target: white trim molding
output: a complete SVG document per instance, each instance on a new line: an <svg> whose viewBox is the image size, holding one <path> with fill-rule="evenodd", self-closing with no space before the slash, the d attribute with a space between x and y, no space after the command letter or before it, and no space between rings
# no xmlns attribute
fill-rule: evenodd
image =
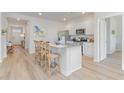
<svg viewBox="0 0 124 93"><path fill-rule="evenodd" d="M95 21L96 25L95 27L97 28L95 28L94 39L95 39L94 42L94 48L95 46L94 51L95 51L94 54L94 62L100 62L99 48L99 44L100 46L99 41L100 43L99 38L99 19L96 19L96 23Z"/></svg>
<svg viewBox="0 0 124 93"><path fill-rule="evenodd" d="M0 63L2 62L2 52L1 51L2 51L1 47L2 49L1 38L1 32L2 31L0 31ZM1 30L1 12L0 13L0 29Z"/></svg>
<svg viewBox="0 0 124 93"><path fill-rule="evenodd" d="M122 16L122 70L124 70L124 41L123 43L124 39L124 13Z"/></svg>

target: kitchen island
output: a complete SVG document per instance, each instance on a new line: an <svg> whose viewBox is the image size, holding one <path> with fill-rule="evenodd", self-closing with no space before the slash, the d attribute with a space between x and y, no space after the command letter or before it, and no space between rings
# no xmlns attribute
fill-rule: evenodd
<svg viewBox="0 0 124 93"><path fill-rule="evenodd" d="M75 44L68 44L64 45L54 45L56 46L52 45L52 46L57 48L60 50L58 51L61 56L60 59L60 64L61 72L64 76L68 76L72 74L72 72L73 72L80 69L82 66L82 58L81 49L81 45Z"/></svg>

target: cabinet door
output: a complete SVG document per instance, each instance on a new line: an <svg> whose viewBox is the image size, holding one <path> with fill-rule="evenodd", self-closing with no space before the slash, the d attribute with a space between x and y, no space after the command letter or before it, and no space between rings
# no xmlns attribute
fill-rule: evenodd
<svg viewBox="0 0 124 93"><path fill-rule="evenodd" d="M70 62L69 67L71 67L71 70L72 72L77 69L81 67L82 61L81 47L82 46L79 46L70 48L69 47L70 51L69 50L70 55L69 59L71 63Z"/></svg>

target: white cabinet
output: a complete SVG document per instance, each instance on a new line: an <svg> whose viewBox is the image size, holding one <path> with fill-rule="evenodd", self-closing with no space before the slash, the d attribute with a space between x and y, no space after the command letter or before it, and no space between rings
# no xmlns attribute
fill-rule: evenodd
<svg viewBox="0 0 124 93"><path fill-rule="evenodd" d="M66 47L61 49L60 51L61 57L60 68L61 66L61 72L64 76L68 76L72 74L72 72L79 70L82 66L82 59L81 50L81 46L69 46L71 47Z"/></svg>
<svg viewBox="0 0 124 93"><path fill-rule="evenodd" d="M86 56L93 57L94 55L94 43L90 43L87 42L83 43L83 54Z"/></svg>

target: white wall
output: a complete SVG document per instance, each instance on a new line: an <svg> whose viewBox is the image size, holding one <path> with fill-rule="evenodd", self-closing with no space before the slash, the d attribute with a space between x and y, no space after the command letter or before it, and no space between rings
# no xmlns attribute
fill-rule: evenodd
<svg viewBox="0 0 124 93"><path fill-rule="evenodd" d="M2 56L1 51L2 53L1 48L1 32L2 31L0 31L0 62L2 61L2 57L1 56ZM0 13L0 29L1 30L1 12Z"/></svg>
<svg viewBox="0 0 124 93"><path fill-rule="evenodd" d="M116 50L118 51L122 51L122 16L117 16L116 19L117 26L117 30L116 41L117 41L116 44Z"/></svg>
<svg viewBox="0 0 124 93"><path fill-rule="evenodd" d="M110 20L110 54L114 53L116 50L116 41L117 43L116 39L117 29L117 25L115 17L111 17ZM112 30L113 32L114 30L115 34L113 34Z"/></svg>
<svg viewBox="0 0 124 93"><path fill-rule="evenodd" d="M110 50L110 18L106 18L105 21L106 19L106 32L107 36L106 34L107 38L107 42L106 40L107 46L107 54L111 53L109 52Z"/></svg>
<svg viewBox="0 0 124 93"><path fill-rule="evenodd" d="M116 17L109 17L111 18L106 18L110 21L105 25L109 26L107 30L107 42L108 40L107 45L107 54L111 54L115 52L116 50L116 40L117 28ZM112 31L115 31L115 34L112 34Z"/></svg>
<svg viewBox="0 0 124 93"><path fill-rule="evenodd" d="M22 37L19 35L23 32L23 28L21 27L11 27L10 33L12 34L8 34L9 38L9 40L13 42L13 44L21 44L21 41L24 40L24 37Z"/></svg>
<svg viewBox="0 0 124 93"><path fill-rule="evenodd" d="M122 16L122 70L124 70L124 41L123 43L124 39L124 13Z"/></svg>
<svg viewBox="0 0 124 93"><path fill-rule="evenodd" d="M7 57L7 55L6 50L7 52L6 45L6 34L4 35L2 35L1 40L2 45L1 46L2 55L2 59L6 57ZM6 29L8 25L8 24L5 23L8 21L3 18L3 13L1 13L1 29Z"/></svg>
<svg viewBox="0 0 124 93"><path fill-rule="evenodd" d="M57 40L57 32L61 30L59 29L63 29L63 24L58 22L47 20L33 17L29 16L26 16L15 13L2 13L2 28L7 27L8 25L7 20L6 18L8 17L17 18L19 17L20 19L27 20L28 22L27 28L28 36L27 35L29 42L28 40L29 45L28 43L29 47L29 51L30 53L34 53L34 44L33 40L37 38L34 37L34 26L36 25L38 26L46 32L46 33L45 37L38 38L41 39L46 40L53 41Z"/></svg>
<svg viewBox="0 0 124 93"><path fill-rule="evenodd" d="M73 35L77 34L76 33L76 29L85 28L86 28L86 34L94 34L95 26L94 28L95 24L95 18L94 14L90 14L92 15L88 15L80 17L71 21L67 22L65 26L65 30L70 30L70 34Z"/></svg>

